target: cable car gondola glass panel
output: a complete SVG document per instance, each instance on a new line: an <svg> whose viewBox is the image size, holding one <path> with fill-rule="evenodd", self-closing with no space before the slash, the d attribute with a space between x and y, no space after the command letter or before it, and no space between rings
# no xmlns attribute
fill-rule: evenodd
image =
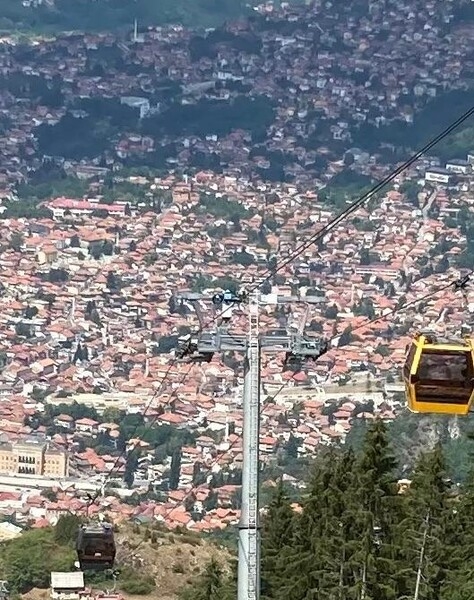
<svg viewBox="0 0 474 600"><path fill-rule="evenodd" d="M439 343L428 339L423 335L419 335L414 341L409 350L403 372L405 383L408 406L414 412L466 415L469 411L474 397L474 386L473 382L474 372L472 340L461 341L457 343Z"/></svg>

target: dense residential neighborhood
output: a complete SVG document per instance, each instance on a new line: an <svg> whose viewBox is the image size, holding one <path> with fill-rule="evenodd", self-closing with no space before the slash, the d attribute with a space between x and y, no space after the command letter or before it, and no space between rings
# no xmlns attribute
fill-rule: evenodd
<svg viewBox="0 0 474 600"><path fill-rule="evenodd" d="M458 2L386 2L371 5L368 14L358 17L351 6L326 8L323 2L307 5L260 6L252 20L234 22L205 36L179 26L150 28L125 40L112 34L70 34L34 41L34 50L10 37L3 37L0 52L2 91L0 95L0 165L4 197L9 197L11 183L22 181L50 155L78 177L99 176L128 164L180 168L208 165L238 177L258 174L263 177L297 179L299 185L320 186L333 176L328 160L353 147L363 171L369 155L360 150L372 152L381 140L377 153L395 162L394 147L413 145L402 126L416 121L413 116L431 100L450 91L468 90L473 64L470 52L473 30L457 16ZM382 171L371 161L371 169L376 177Z"/></svg>
<svg viewBox="0 0 474 600"><path fill-rule="evenodd" d="M275 464L283 470L286 483L297 489L304 485L294 463L346 438L358 421L393 420L405 405L400 371L414 328L460 333L474 304L450 287L472 262L474 155L470 147L448 146L418 160L335 229L287 264L283 259L332 219L373 182L382 179L417 141L415 134L402 145L397 138L438 97L450 92L457 101L470 86L472 27L457 25L454 3L386 2L370 5L369 16L358 20L344 7L327 10L327 4L259 6L254 17L205 34L175 26L151 28L123 39L112 34L66 34L27 45L5 36L0 47L0 290L0 513L13 517L18 529L0 524L0 539L19 535L24 524L43 529L66 514L105 514L113 521L158 522L199 532L221 529L239 520L242 453L242 357L234 353L217 354L205 365L173 361L180 339L198 329L202 315L213 328L220 319L210 301L216 290L242 290L279 268L263 286L260 325L264 332L304 330L308 338L328 340L329 350L319 359L292 370L284 366L284 353L264 354L262 370L261 468L270 487ZM234 311L228 331L240 335L248 330L245 306ZM179 297L189 291L204 293L197 305ZM276 296L297 298L298 302L276 306Z"/></svg>
<svg viewBox="0 0 474 600"><path fill-rule="evenodd" d="M265 187L253 189L237 178L200 172L185 182L173 176L149 181L141 177L133 184L166 193L170 200L160 213L133 210L133 214L93 216L91 211L99 197L82 200L53 199L45 205L69 210L51 219L7 219L3 221L0 283L3 289L0 380L2 441L13 448L34 437L70 457L67 469L58 480L54 502L36 493L5 492L8 506L16 500L25 519L44 524L55 521L60 514L85 510L87 499L83 481L114 485L93 507L119 521L132 516L164 520L170 527L181 525L200 531L224 526L239 519L238 487L242 457L242 363L238 356L216 355L210 364L170 363L180 335L197 329L198 318L191 304L176 299L180 292L198 288L209 293L233 282L258 281L274 256L285 256L303 236L326 224L332 212L318 202L317 193L299 192L294 185L273 185L265 217L277 223L279 237L262 224L260 197ZM461 232L449 226L469 197L470 171L452 186L432 188L422 177L426 167L421 160L411 172L420 199L408 200L399 190L407 187L407 179L397 182L370 210L360 210L353 222L330 234L320 247L310 247L299 260L282 269L261 296L319 294L326 300L321 305L293 303L286 310L262 304L261 327L270 332L278 327L297 328L306 319L306 335L331 339L328 354L295 372L283 368L284 355L265 355L262 370L262 402L261 451L263 464L271 464L294 447L297 456L311 455L322 445L345 438L356 419L378 416L391 421L403 403L399 373L413 326L461 329L465 316L462 299L448 287L425 304L398 311L400 307L444 287L463 271L456 265L466 246ZM143 439L121 426L120 413L134 423L192 434L182 441L177 485L170 487L174 451L159 447L143 427ZM122 488L128 454L116 455L119 448L140 450L131 490ZM209 197L246 210L239 219L214 218ZM162 502L144 500L134 507L127 502L127 495L155 490ZM245 310L235 310L229 331L246 332ZM14 460L0 478L0 485L8 484L8 475L21 472ZM201 303L201 312L213 321L211 301ZM436 323L436 316L450 305L452 312L442 323ZM52 481L35 478L35 486L50 487ZM219 228L219 235L209 235L210 228Z"/></svg>

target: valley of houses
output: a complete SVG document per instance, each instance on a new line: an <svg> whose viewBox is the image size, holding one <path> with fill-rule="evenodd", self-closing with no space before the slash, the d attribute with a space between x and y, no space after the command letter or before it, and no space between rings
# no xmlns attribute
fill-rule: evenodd
<svg viewBox="0 0 474 600"><path fill-rule="evenodd" d="M171 194L172 200L160 213L136 211L99 217L92 214L101 197L44 202L53 209L68 208L50 219L8 219L0 222L0 305L0 403L1 455L14 456L0 474L0 511L14 515L17 523L33 522L37 528L54 522L61 513L84 511L87 500L79 482L107 480L111 485L93 508L115 519L158 519L171 527L184 526L198 531L220 528L239 520L238 473L242 458L242 366L238 357L216 355L208 365L172 363L177 336L199 326L193 307L175 300L175 293L199 287L210 294L230 280L244 286L265 272L273 257L284 256L331 218L332 212L318 202L318 195L287 184L252 187L238 178L202 172L191 178L131 179L136 185ZM264 465L279 457L312 455L320 446L345 437L356 419L393 418L404 405L399 376L406 346L415 328L427 327L460 331L465 315L460 297L447 288L419 306L399 311L400 302L410 303L441 288L463 274L457 265L467 243L460 231L450 223L462 211L472 211L470 164L445 183L433 183L426 175L437 161L421 160L368 209L362 209L325 236L324 243L311 246L296 260L281 269L263 296L318 293L325 301L306 310L304 302L292 304L283 312L268 304L262 305L261 328L296 330L305 318L305 334L332 340L328 354L294 372L283 368L284 355L265 355L262 366L262 407L261 450ZM141 448L132 491L124 487L125 455L117 461L118 411L144 415L145 423L192 431L196 442L183 446L178 489L165 492L172 457L158 456L150 444L135 437L126 441L127 449ZM99 416L95 419L56 414L52 431L40 422L46 407L75 402L94 408ZM238 221L214 217L205 206L210 194L248 209ZM43 461L43 471L20 450L27 444L40 444L55 463ZM244 310L234 312L230 331L245 332L247 321ZM42 479L49 477L58 468L53 498L41 493ZM127 495L159 489L159 499L130 502ZM417 183L415 198L404 196L407 182ZM19 491L8 490L8 476L14 474ZM264 217L260 209L264 195L270 201ZM201 312L211 311L211 302L201 303ZM61 466L55 452L68 458ZM296 485L302 484L287 474L286 479ZM96 445L100 435L108 447ZM203 475L194 487L196 471ZM245 265L235 258L245 254Z"/></svg>

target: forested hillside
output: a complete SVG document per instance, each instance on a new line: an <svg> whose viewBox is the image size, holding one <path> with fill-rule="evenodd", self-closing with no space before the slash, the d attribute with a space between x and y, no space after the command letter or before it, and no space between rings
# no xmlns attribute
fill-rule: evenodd
<svg viewBox="0 0 474 600"><path fill-rule="evenodd" d="M368 430L362 449L357 455L349 449L329 450L318 458L299 512L293 510L282 486L277 489L263 522L262 545L262 597L267 600L399 600L414 597L418 586L420 600L467 600L474 597L474 477L470 477L462 490L451 482L440 444L420 457L411 476L411 485L406 489L397 483L398 466L389 444L385 425L378 420ZM183 594L185 600L230 600L235 592L235 577L227 577L216 562L211 562L204 573Z"/></svg>
<svg viewBox="0 0 474 600"><path fill-rule="evenodd" d="M215 26L228 19L239 17L248 11L241 0L196 0L188 2L164 0L157 2L150 0L135 0L131 3L127 0L103 0L99 2L92 0L55 0L55 2L39 2L31 6L16 0L0 0L0 30L30 31L50 33L59 31L78 30L91 31L104 30L115 31L125 28L131 30L136 17L142 27L177 22L187 25L202 26Z"/></svg>
<svg viewBox="0 0 474 600"><path fill-rule="evenodd" d="M263 519L262 542L262 600L412 600L419 585L419 600L470 600L474 595L474 471L467 479L463 487L453 483L440 442L435 449L420 456L412 472L406 474L412 482L408 489L398 481L403 467L395 458L396 440L390 445L388 428L379 420L368 428L364 440L355 451L347 447L327 449L317 456L309 482L299 501L301 509L295 511L283 485L277 487ZM130 593L147 595L151 598L171 598L187 582L180 600L236 600L236 570L228 552L185 532L169 533L159 527L132 529L122 526L117 536L120 550L118 560L121 572L117 587ZM0 566L13 592L24 592L34 587L48 587L50 570L66 570L72 566L74 555L72 547L78 520L70 515L61 519L56 528L27 531L19 538L0 546ZM142 572L135 572L123 559L130 547L142 546L140 553L146 565ZM210 556L214 557L201 575L197 575ZM232 538L238 532L225 531Z"/></svg>

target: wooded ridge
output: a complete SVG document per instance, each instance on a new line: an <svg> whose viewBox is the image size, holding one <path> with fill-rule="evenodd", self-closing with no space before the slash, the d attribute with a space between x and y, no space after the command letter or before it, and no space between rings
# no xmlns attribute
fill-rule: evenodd
<svg viewBox="0 0 474 600"><path fill-rule="evenodd" d="M262 597L266 600L398 600L405 598L419 600L467 600L474 597L474 476L470 476L462 489L452 482L447 472L441 445L421 455L413 471L410 485L401 485L396 476L398 466L389 444L386 427L381 421L376 421L369 428L361 451L356 454L350 449L328 449L316 459L312 476L301 502L301 511L295 510L282 484L278 487L263 519L262 542ZM202 574L183 594L183 600L229 600L236 595L235 567L230 577L214 559Z"/></svg>

